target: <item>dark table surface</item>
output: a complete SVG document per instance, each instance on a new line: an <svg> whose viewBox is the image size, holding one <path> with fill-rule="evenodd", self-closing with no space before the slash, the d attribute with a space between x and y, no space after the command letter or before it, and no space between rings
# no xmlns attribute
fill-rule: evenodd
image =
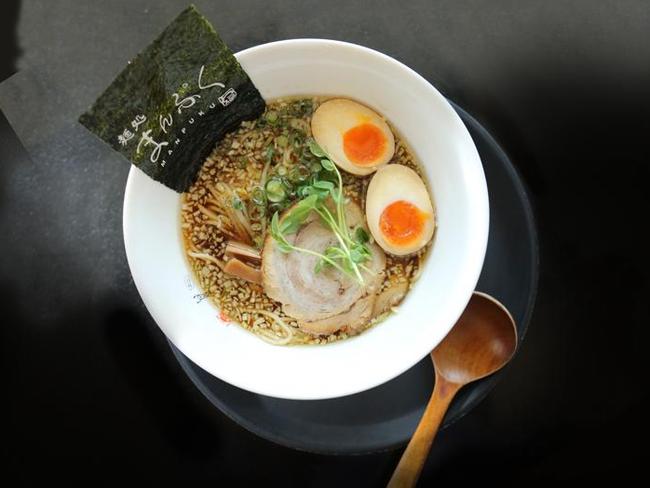
<svg viewBox="0 0 650 488"><path fill-rule="evenodd" d="M539 297L525 343L495 389L472 413L440 434L426 465L420 486L465 485L473 481L532 486L570 480L625 481L642 471L645 455L636 445L648 437L645 345L648 338L648 217L650 150L650 3L645 1L544 1L274 2L266 1L196 1L233 50L284 38L321 37L351 41L383 51L415 69L484 124L507 151L530 188L540 231L541 267ZM0 288L3 316L0 338L3 478L15 480L10 486L32 486L61 481L109 485L137 481L152 485L275 486L383 486L401 452L349 457L313 455L279 447L248 433L210 406L179 369L162 335L143 306L128 272L121 236L121 204L128 165L97 166L99 147L72 148L66 124L89 104L129 58L150 42L187 2L130 0L82 2L4 0L0 7L0 81L17 71L35 73L47 80L30 88L33 97L0 88L0 107L15 126L31 156L20 146L3 116L0 120ZM36 118L57 130L53 135L30 129Z"/></svg>

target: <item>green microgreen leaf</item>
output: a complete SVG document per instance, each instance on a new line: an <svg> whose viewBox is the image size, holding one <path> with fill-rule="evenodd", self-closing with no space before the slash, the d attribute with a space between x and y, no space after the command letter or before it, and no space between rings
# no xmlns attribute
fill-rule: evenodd
<svg viewBox="0 0 650 488"><path fill-rule="evenodd" d="M324 190L328 192L334 189L335 187L333 182L324 180L317 180L312 186L315 188Z"/></svg>
<svg viewBox="0 0 650 488"><path fill-rule="evenodd" d="M355 233L355 237L357 241L358 242L362 244L369 242L369 236L365 229L361 227L357 227Z"/></svg>
<svg viewBox="0 0 650 488"><path fill-rule="evenodd" d="M281 233L279 229L279 212L276 211L273 215L271 221L270 229L271 229L272 236L277 240L281 235Z"/></svg>
<svg viewBox="0 0 650 488"><path fill-rule="evenodd" d="M326 249L324 255L333 259L340 258L346 258L347 256L344 250L341 248L337 246L331 246L327 248Z"/></svg>
<svg viewBox="0 0 650 488"><path fill-rule="evenodd" d="M318 198L315 194L302 200L291 208L284 217L279 225L279 228L282 234L291 234L296 232L303 224L310 213L315 207Z"/></svg>
<svg viewBox="0 0 650 488"><path fill-rule="evenodd" d="M366 261L369 257L369 252L362 246L353 246L350 251L350 258L353 262L358 264Z"/></svg>
<svg viewBox="0 0 650 488"><path fill-rule="evenodd" d="M331 172L335 171L335 166L333 162L331 160L327 159L321 159L320 163L323 168L327 171Z"/></svg>
<svg viewBox="0 0 650 488"><path fill-rule="evenodd" d="M319 157L327 157L325 152L323 150L314 140L310 140L308 143L308 147L310 151L314 156Z"/></svg>
<svg viewBox="0 0 650 488"><path fill-rule="evenodd" d="M294 250L294 248L290 245L284 241L278 241L278 246L281 251L285 253L288 253Z"/></svg>

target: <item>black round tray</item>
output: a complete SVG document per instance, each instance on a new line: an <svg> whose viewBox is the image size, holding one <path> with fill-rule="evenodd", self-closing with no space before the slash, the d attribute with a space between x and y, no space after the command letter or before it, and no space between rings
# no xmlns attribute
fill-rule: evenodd
<svg viewBox="0 0 650 488"><path fill-rule="evenodd" d="M401 447L409 440L423 412L433 386L432 364L428 356L402 375L371 390L335 399L311 401L286 400L255 394L235 387L211 375L193 363L170 343L177 359L188 376L209 401L236 422L252 432L271 441L300 450L333 454L358 454ZM468 129L479 151L487 179L490 203L490 230L486 260L476 289L493 295L508 307L517 323L520 341L524 339L536 296L538 276L538 245L531 205L520 177L504 152L486 130L466 112L452 103ZM462 417L478 404L500 379L497 374L463 388L454 400L444 420L443 428Z"/></svg>

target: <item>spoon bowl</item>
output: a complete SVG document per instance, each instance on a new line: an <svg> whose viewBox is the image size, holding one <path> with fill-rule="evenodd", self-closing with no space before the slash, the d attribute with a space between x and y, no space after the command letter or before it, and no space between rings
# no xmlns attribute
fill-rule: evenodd
<svg viewBox="0 0 650 488"><path fill-rule="evenodd" d="M465 310L450 332L431 354L437 374L454 383L465 384L485 377L497 371L509 361L515 352L517 343L517 334L514 320L506 307L489 295L475 291Z"/></svg>
<svg viewBox="0 0 650 488"><path fill-rule="evenodd" d="M433 391L422 418L412 438L402 456L388 484L388 488L403 488L415 486L437 431L452 400L460 388L467 384L485 377L501 369L514 355L517 345L517 334L515 322L508 310L499 301L488 295L480 292L474 292L463 313L449 333L431 353L435 374L435 382Z"/></svg>

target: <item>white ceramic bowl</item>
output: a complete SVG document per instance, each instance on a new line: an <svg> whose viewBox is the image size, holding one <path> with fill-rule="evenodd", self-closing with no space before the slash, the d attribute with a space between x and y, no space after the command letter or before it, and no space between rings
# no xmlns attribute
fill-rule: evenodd
<svg viewBox="0 0 650 488"><path fill-rule="evenodd" d="M481 162L473 141L460 119L442 95L422 77L406 66L379 52L352 44L328 40L300 39L263 44L240 52L236 56L265 99L294 95L334 95L353 98L373 108L388 119L405 139L422 163L437 209L438 228L433 247L420 278L399 308L399 312L357 337L323 346L272 346L236 325L226 325L218 317L218 312L208 300L199 301L195 296L201 292L184 257L180 228L180 195L150 179L132 166L127 182L123 213L124 236L127 257L135 283L147 308L165 335L191 360L210 373L238 387L261 394L290 399L323 399L351 394L374 387L399 375L428 354L445 336L462 312L476 284L483 262L487 243L489 214L487 189Z"/></svg>

